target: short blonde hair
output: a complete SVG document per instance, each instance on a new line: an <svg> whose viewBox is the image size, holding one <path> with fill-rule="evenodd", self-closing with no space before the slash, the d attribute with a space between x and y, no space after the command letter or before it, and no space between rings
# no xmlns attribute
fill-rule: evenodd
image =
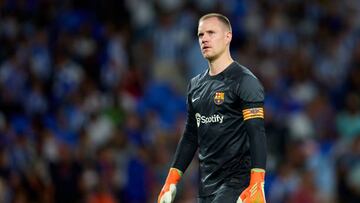
<svg viewBox="0 0 360 203"><path fill-rule="evenodd" d="M225 16L219 13L209 13L204 15L199 19L199 23L204 20L210 18L214 17L218 19L221 22L228 28L231 33L232 31L232 29L231 24L228 18Z"/></svg>

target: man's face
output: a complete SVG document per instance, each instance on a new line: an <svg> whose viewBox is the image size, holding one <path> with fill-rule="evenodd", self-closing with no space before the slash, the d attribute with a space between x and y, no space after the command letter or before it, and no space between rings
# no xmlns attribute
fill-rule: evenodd
<svg viewBox="0 0 360 203"><path fill-rule="evenodd" d="M201 50L203 55L206 59L211 61L216 59L225 52L228 51L228 46L231 40L231 33L227 27L215 17L211 17L203 20L199 22L198 29L198 37Z"/></svg>

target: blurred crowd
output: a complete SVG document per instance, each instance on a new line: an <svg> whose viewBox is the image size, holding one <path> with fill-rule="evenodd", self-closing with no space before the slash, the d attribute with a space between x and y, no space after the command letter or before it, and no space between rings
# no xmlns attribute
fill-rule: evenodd
<svg viewBox="0 0 360 203"><path fill-rule="evenodd" d="M268 143L268 163L265 187L268 203L351 203L360 202L360 1L354 0L184 0L0 0L0 203L138 203L155 202L166 176L178 141L183 130L186 115L185 92L189 79L207 68L207 63L201 56L196 35L198 18L208 12L220 12L229 17L233 27L232 57L253 71L263 83L266 94L265 106ZM195 157L180 183L176 201L183 203L196 202L197 186L197 158Z"/></svg>

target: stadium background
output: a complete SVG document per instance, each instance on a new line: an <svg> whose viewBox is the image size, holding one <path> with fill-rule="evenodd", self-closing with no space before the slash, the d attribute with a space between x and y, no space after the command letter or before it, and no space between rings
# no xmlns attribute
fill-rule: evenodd
<svg viewBox="0 0 360 203"><path fill-rule="evenodd" d="M207 12L214 11L221 12L230 18L233 28L232 54L234 58L251 69L261 79L266 91L266 125L268 140L268 163L266 185L268 203L360 202L360 0L228 0L224 1L216 0L128 0L124 1L78 0L0 0L0 202L7 203L87 202L92 203L135 203L154 202L166 176L176 145L184 126L185 107L185 91L188 79L206 68L206 62L201 56L197 43L196 30L198 17ZM187 203L194 202L197 191L197 165L196 160L188 169L179 187L177 202Z"/></svg>

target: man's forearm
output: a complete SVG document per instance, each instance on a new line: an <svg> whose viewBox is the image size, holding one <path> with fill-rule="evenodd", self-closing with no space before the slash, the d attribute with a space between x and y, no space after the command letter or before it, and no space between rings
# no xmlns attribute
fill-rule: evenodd
<svg viewBox="0 0 360 203"><path fill-rule="evenodd" d="M197 144L197 140L193 138L194 136L190 134L185 132L180 141L177 147L175 154L174 160L172 166L174 168L178 169L183 172L185 172L185 171L191 162L193 158L198 146Z"/></svg>
<svg viewBox="0 0 360 203"><path fill-rule="evenodd" d="M250 119L245 122L245 123L247 131L249 136L250 142L250 148L252 163L252 168L261 168L265 170L266 166L267 146L266 139L264 123L264 119Z"/></svg>

